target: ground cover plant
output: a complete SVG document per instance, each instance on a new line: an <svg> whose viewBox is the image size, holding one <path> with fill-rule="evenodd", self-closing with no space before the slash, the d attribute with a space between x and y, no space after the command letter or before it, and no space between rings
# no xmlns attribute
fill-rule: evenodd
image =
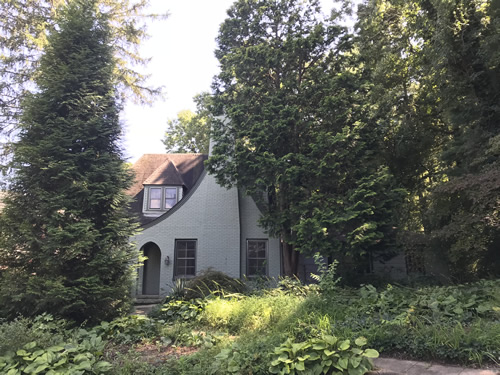
<svg viewBox="0 0 500 375"><path fill-rule="evenodd" d="M170 298L150 316L130 316L85 329L47 315L32 319L21 319L0 324L0 372L12 374L39 373L122 374L344 374L354 375L366 373L371 367L371 358L384 355L474 366L500 365L500 280L484 281L463 285L420 288L388 285L381 288L365 285L358 288L341 288L334 282L321 283L321 275L332 277L325 272L319 276L319 285L305 286L295 280L285 279L277 287L264 289L252 294L213 294L189 301Z"/></svg>

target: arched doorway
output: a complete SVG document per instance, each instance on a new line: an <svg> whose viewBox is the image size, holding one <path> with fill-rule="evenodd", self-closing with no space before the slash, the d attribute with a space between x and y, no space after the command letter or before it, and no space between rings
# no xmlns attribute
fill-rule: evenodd
<svg viewBox="0 0 500 375"><path fill-rule="evenodd" d="M160 295L160 274L161 256L161 252L159 248L156 244L150 242L143 246L142 251L145 257L147 257L144 263L143 270L142 295Z"/></svg>

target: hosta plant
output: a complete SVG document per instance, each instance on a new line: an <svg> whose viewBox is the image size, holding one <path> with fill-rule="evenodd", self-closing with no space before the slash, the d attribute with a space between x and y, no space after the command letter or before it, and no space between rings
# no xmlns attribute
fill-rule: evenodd
<svg viewBox="0 0 500 375"><path fill-rule="evenodd" d="M269 369L269 372L273 374L300 374L309 375L332 374L362 375L370 371L373 367L371 359L378 357L379 353L373 349L362 349L368 341L363 337L359 337L355 341L353 346L349 340L339 340L336 336L322 334L321 337L313 338L303 342L295 342L290 339L275 349Z"/></svg>

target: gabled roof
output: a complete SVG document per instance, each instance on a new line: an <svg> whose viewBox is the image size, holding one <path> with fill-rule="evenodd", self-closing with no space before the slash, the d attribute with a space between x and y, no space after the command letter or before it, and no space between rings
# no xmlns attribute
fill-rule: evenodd
<svg viewBox="0 0 500 375"><path fill-rule="evenodd" d="M143 183L143 185L165 185L186 186L183 180L181 175L175 165L171 160L167 159L164 163L153 172Z"/></svg>

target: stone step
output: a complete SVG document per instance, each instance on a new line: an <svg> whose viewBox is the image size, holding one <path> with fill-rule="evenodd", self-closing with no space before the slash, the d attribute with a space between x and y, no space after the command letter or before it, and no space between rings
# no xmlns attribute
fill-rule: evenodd
<svg viewBox="0 0 500 375"><path fill-rule="evenodd" d="M161 302L162 298L158 295L136 295L135 298L135 305L142 305L157 304Z"/></svg>

